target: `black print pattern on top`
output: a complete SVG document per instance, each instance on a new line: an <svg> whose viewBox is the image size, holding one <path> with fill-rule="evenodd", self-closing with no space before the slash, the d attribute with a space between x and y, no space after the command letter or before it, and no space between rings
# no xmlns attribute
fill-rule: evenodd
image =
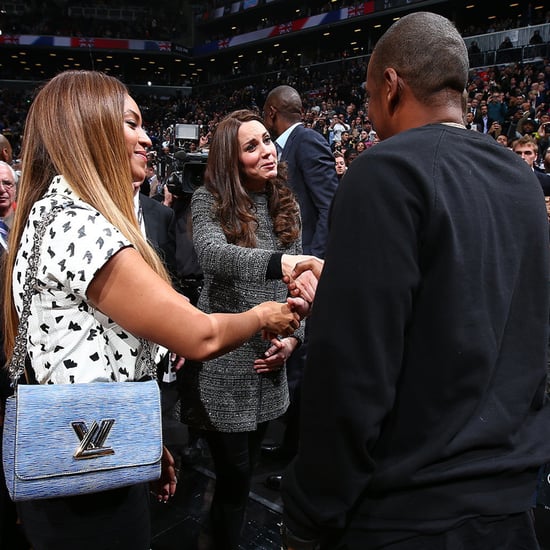
<svg viewBox="0 0 550 550"><path fill-rule="evenodd" d="M58 205L65 206L55 217L44 236L37 278L36 292L32 300L28 328L28 348L36 378L39 383L75 383L99 381L122 381L134 379L135 365L140 345L139 340L90 305L86 296L87 289L97 271L119 250L133 245L97 211L78 197L62 176L55 176L45 197L36 203L32 210L22 237L14 268L14 294L17 311L21 311L24 276L33 242L34 228L43 213Z"/></svg>

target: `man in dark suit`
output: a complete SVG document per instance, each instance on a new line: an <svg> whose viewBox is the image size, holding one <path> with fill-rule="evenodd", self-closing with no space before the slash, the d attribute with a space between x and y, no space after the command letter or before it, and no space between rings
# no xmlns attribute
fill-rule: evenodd
<svg viewBox="0 0 550 550"><path fill-rule="evenodd" d="M178 197L170 195L170 207L139 192L138 218L147 238L162 259L176 290L187 297L192 304L196 305L202 285L202 272L188 232L188 206L191 194ZM172 361L168 352L160 362L158 375L161 387L163 414L163 432L168 448L175 451L174 456L181 456L182 461L193 463L202 456L204 447L200 432L188 427L186 435L184 425L177 420L176 408L180 397L180 377L177 373L182 366L185 360L179 356ZM185 446L181 446L182 441L186 441Z"/></svg>
<svg viewBox="0 0 550 550"><path fill-rule="evenodd" d="M485 105L481 105L479 115L475 119L476 125L477 123L477 128L479 132L487 134L489 131L494 120L489 116L488 111L488 106L484 104Z"/></svg>
<svg viewBox="0 0 550 550"><path fill-rule="evenodd" d="M153 199L147 196L143 193L139 193L138 219L142 228L150 244L152 245L163 262L171 277L173 277L175 272L175 255L176 245L175 228L176 222L174 213L172 209Z"/></svg>
<svg viewBox="0 0 550 550"><path fill-rule="evenodd" d="M302 102L299 94L293 87L283 85L272 90L268 95L264 105L263 116L266 127L272 134L281 150L279 160L288 162L288 183L296 194L300 205L303 225L302 241L304 254L310 254L322 258L324 255L328 230L328 214L333 195L338 184L336 175L334 158L326 140L317 132L309 128L305 128L302 123Z"/></svg>
<svg viewBox="0 0 550 550"><path fill-rule="evenodd" d="M176 289L178 288L176 274L176 238L175 233L176 221L174 211L170 208L140 192L141 182L135 182L134 187L134 202L137 219L142 231L159 256L168 272ZM186 437L184 426L175 420L174 409L179 398L175 374L172 370L171 354L167 351L159 361L157 373L161 391L161 395L163 419L163 437L166 445L175 456L179 454L176 449ZM183 363L183 359L178 359L179 363ZM176 368L181 365L174 364Z"/></svg>
<svg viewBox="0 0 550 550"><path fill-rule="evenodd" d="M314 130L303 126L302 121L303 111L301 98L297 90L289 86L284 85L274 88L266 97L263 112L264 124L274 137L280 161L288 163L288 183L297 196L301 211L302 221L302 237L303 253L323 258L325 251L328 232L328 216L331 203L338 184L334 157L326 139ZM280 458L291 459L297 451L300 389L307 348L307 325L304 343L291 356L287 362L287 372L290 396L290 406L285 416L286 426L282 444L274 448L264 447L264 452L275 454ZM272 475L266 481L267 486L275 489L280 486L281 475Z"/></svg>

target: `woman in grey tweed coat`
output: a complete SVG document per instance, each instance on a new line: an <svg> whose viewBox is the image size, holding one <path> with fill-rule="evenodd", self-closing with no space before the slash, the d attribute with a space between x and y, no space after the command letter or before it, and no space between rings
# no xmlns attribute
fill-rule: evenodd
<svg viewBox="0 0 550 550"><path fill-rule="evenodd" d="M206 312L239 312L266 300L284 301L288 293L281 276L290 273L295 263L305 258L301 253L301 225L298 204L278 166L275 146L261 119L251 111L237 111L227 116L218 126L212 140L203 186L195 191L191 204L194 243L204 275L204 285L197 306ZM233 351L204 363L184 366L182 384L182 419L191 426L204 429L216 469L216 487L210 513L214 540L217 549L236 549L242 529L252 474L269 420L282 416L288 405L288 389L284 362L299 344L304 332L301 327L292 337L268 340L258 334Z"/></svg>

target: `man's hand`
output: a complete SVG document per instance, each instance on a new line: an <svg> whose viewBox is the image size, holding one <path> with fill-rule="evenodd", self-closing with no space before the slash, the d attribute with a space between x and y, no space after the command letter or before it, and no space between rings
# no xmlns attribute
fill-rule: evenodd
<svg viewBox="0 0 550 550"><path fill-rule="evenodd" d="M296 264L290 276L283 277L283 281L287 284L291 296L302 298L311 304L314 299L318 281L324 265L324 260L313 257Z"/></svg>

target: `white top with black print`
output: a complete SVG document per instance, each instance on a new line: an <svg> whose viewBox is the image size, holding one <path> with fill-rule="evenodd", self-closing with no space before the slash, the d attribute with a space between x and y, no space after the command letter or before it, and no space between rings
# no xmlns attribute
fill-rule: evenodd
<svg viewBox="0 0 550 550"><path fill-rule="evenodd" d="M133 380L136 360L140 346L139 340L91 306L86 296L87 288L100 268L114 255L122 249L132 245L124 235L91 206L80 199L62 176L55 176L45 196L34 205L23 233L14 268L14 294L17 311L21 314L24 277L33 245L34 223L40 220L42 213L58 205L63 206L48 226L43 240L37 277L36 292L33 296L28 327L27 344L36 378L39 383L72 383Z"/></svg>

